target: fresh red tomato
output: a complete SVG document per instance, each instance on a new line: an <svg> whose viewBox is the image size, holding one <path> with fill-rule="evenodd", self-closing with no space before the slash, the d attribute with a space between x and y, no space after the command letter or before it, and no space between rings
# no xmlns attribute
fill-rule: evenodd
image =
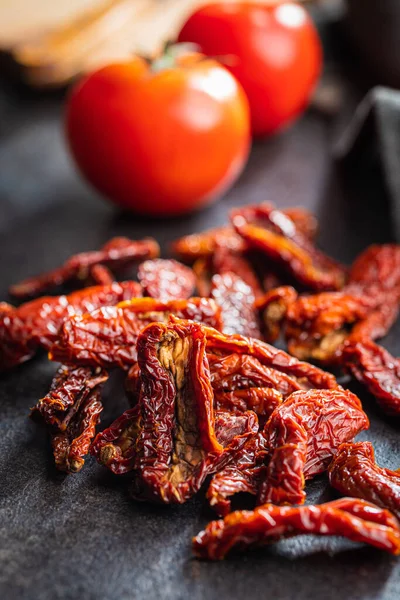
<svg viewBox="0 0 400 600"><path fill-rule="evenodd" d="M315 28L305 9L297 3L284 0L269 0L264 5L256 2L214 3L202 7L191 16L183 27L178 37L178 41L196 43L204 54L220 58L235 77L239 80L247 94L250 104L253 135L261 136L275 132L297 117L307 106L320 72L322 61L321 44Z"/></svg>
<svg viewBox="0 0 400 600"><path fill-rule="evenodd" d="M79 168L88 181L104 195L124 207L143 214L158 215L178 215L197 209L209 203L231 186L242 170L247 160L251 140L248 101L240 85L230 73L216 61L197 54L189 54L171 60L166 57L152 66L137 56L129 62L107 66L85 78L72 92L67 105L66 130L71 151Z"/></svg>

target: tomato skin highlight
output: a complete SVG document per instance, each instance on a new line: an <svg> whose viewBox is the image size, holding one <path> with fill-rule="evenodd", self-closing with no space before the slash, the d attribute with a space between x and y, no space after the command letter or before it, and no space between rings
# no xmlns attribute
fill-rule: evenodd
<svg viewBox="0 0 400 600"><path fill-rule="evenodd" d="M228 71L217 62L197 54L182 56L172 67L154 72L143 59L135 57L129 62L109 65L84 78L73 90L69 98L66 113L66 134L71 152L80 171L89 182L105 196L124 208L143 214L158 216L169 216L187 213L209 204L231 186L241 172L247 161L251 143L249 110L247 98L240 85Z"/></svg>
<svg viewBox="0 0 400 600"><path fill-rule="evenodd" d="M302 113L307 106L321 71L322 63L322 48L317 31L306 10L296 2L284 0L271 0L265 4L250 2L227 3L217 2L202 7L193 13L183 26L178 36L178 42L191 42L197 44L201 52L209 56L220 57L224 64L242 85L248 97L250 105L253 135L257 137L275 133L291 122Z"/></svg>

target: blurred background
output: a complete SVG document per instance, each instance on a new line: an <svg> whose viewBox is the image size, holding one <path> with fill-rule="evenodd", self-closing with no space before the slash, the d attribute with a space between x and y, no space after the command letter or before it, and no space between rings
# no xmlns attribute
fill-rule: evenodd
<svg viewBox="0 0 400 600"><path fill-rule="evenodd" d="M71 171L71 162L62 133L65 95L72 83L85 74L111 62L129 59L134 53L154 57L168 40L173 40L189 15L198 7L205 4L204 0L56 0L1 0L0 5L0 204L3 219L0 228L7 228L11 220L54 205L55 201L66 202L68 195L79 204L83 196L89 204L94 196ZM321 149L337 162L357 158L378 163L379 177L384 179L382 189L390 198L396 215L400 192L400 183L396 175L399 159L394 133L398 137L397 117L399 113L396 89L400 86L400 3L396 0L304 0L301 4L306 7L317 27L324 50L323 73L307 114L318 114L327 136ZM297 137L296 128L306 128L300 135L302 140L313 139L312 120L309 125L296 125L293 133L280 134L281 142L271 138L264 141L263 151L275 155L278 146L286 143L293 148L290 136ZM383 97L378 93L369 97L360 113L355 110L364 97L376 85L389 86L390 94ZM259 176L254 174L252 192L256 201L262 199ZM291 201L291 190L285 188L277 192ZM371 162L361 162L361 170L368 173ZM384 118L376 117L376 106L383 107ZM279 159L277 162L274 179L279 176ZM253 155L262 152L256 143ZM365 155L365 148L370 148L370 141L374 149ZM303 201L300 188L298 204ZM400 218L396 217L399 228Z"/></svg>

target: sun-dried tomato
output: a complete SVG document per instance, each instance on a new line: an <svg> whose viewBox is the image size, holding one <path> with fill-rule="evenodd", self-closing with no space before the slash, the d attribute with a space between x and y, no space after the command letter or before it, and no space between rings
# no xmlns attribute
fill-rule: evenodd
<svg viewBox="0 0 400 600"><path fill-rule="evenodd" d="M276 209L269 203L257 206L249 206L232 211L231 221L234 227L251 248L255 248L262 252L272 261L285 270L301 285L311 290L336 290L341 288L345 281L345 271L343 267L317 249L313 244L296 226L295 222L283 212Z"/></svg>
<svg viewBox="0 0 400 600"><path fill-rule="evenodd" d="M211 270L213 273L218 275L233 274L239 278L250 287L253 295L257 298L263 295L263 290L259 280L251 262L250 258L243 253L219 246L217 246L212 257L212 265Z"/></svg>
<svg viewBox="0 0 400 600"><path fill-rule="evenodd" d="M332 363L340 359L342 348L352 326L359 321L367 316L370 309L367 303L343 291L322 293L312 296L302 296L289 306L286 315L286 328L285 333L289 352L300 359L317 361L321 363Z"/></svg>
<svg viewBox="0 0 400 600"><path fill-rule="evenodd" d="M126 411L118 418L108 428L97 434L91 446L90 452L97 460L101 464L109 469L114 473L118 475L124 474L133 470L135 464L136 454L136 444L141 422L140 415L140 405L136 406Z"/></svg>
<svg viewBox="0 0 400 600"><path fill-rule="evenodd" d="M255 358L263 365L271 368L295 378L301 381L303 388L308 389L312 388L331 389L339 388L337 382L334 376L308 363L302 362L283 351L259 340L239 335L233 335L229 336L221 333L209 327L205 326L203 328L206 334L207 342L207 353L224 356L231 354L249 355Z"/></svg>
<svg viewBox="0 0 400 600"><path fill-rule="evenodd" d="M55 432L52 436L51 440L55 462L57 469L70 473L75 473L81 470L90 447L91 442L95 435L96 425L98 424L103 407L100 398L100 389L94 388L86 397L73 416L65 430Z"/></svg>
<svg viewBox="0 0 400 600"><path fill-rule="evenodd" d="M103 383L108 379L107 373L99 368L93 370L91 367L70 367L65 365L61 365L53 379L50 389L47 395L38 401L36 405L32 408L31 415L35 418L40 416L47 425L54 427L58 430L64 431L74 415L91 391Z"/></svg>
<svg viewBox="0 0 400 600"><path fill-rule="evenodd" d="M145 326L153 322L166 322L172 313L177 317L202 322L215 327L221 327L220 309L212 299L195 298L165 302L150 298L140 298L115 306L111 306L76 317L72 318L65 322L59 334L57 343L53 345L49 356L53 360L65 363L91 365L98 365L108 368L118 367L124 369L131 367L137 360L136 344L138 336Z"/></svg>
<svg viewBox="0 0 400 600"><path fill-rule="evenodd" d="M329 483L342 494L363 499L389 510L400 520L400 472L379 467L376 463L373 446L370 442L359 442L357 443L345 443L340 446L336 455L329 468Z"/></svg>
<svg viewBox="0 0 400 600"><path fill-rule="evenodd" d="M269 291L263 296L256 300L255 306L260 312L264 327L264 337L269 343L273 343L279 338L285 318L289 308L295 301L298 295L295 289L290 286L280 286Z"/></svg>
<svg viewBox="0 0 400 600"><path fill-rule="evenodd" d="M54 378L48 395L41 399L32 410L32 417L43 419L51 435L52 444L56 467L60 470L70 473L78 472L82 467L91 442L95 434L95 427L99 420L99 416L103 408L100 398L101 387L108 378L107 373L98 369L93 370L88 367L69 367L61 365Z"/></svg>
<svg viewBox="0 0 400 600"><path fill-rule="evenodd" d="M232 272L221 275L214 275L212 279L211 296L221 308L222 326L222 331L227 334L239 334L256 338L261 338L260 324L258 317L258 313L254 305L255 298L252 288L247 285L240 277Z"/></svg>
<svg viewBox="0 0 400 600"><path fill-rule="evenodd" d="M224 226L185 236L179 239L172 244L172 249L175 254L183 260L190 262L194 262L197 258L210 258L214 253L217 246L222 247L235 252L245 252L248 248L246 242L239 236L231 226ZM318 222L314 215L307 210L299 207L282 210L282 212L295 223L297 230L302 233L305 237L311 240L315 238L318 227Z"/></svg>
<svg viewBox="0 0 400 600"><path fill-rule="evenodd" d="M366 387L370 393L374 395L380 406L385 413L396 416L400 416L400 359L394 357L385 349L371 340L365 339L359 341L356 339L348 342L344 348L342 362L356 379Z"/></svg>
<svg viewBox="0 0 400 600"><path fill-rule="evenodd" d="M305 360L311 359L328 364L340 361L344 344L349 337L361 339L377 339L385 335L397 317L400 303L400 246L390 244L379 246L371 246L358 257L350 271L348 283L341 292L317 294L313 296L302 296L288 308L286 323L286 334L289 351L297 357Z"/></svg>
<svg viewBox="0 0 400 600"><path fill-rule="evenodd" d="M326 470L339 445L344 442L350 441L361 431L368 428L369 421L358 398L348 390L315 390L294 392L285 403L277 407L266 424L264 432L270 456L265 478L262 482L259 490L258 503L271 502L275 504L302 504L305 499L304 485L306 480Z"/></svg>
<svg viewBox="0 0 400 600"><path fill-rule="evenodd" d="M242 550L267 544L298 535L306 534L342 536L356 542L366 543L396 555L400 553L400 531L398 522L389 511L359 499L345 498L323 504L294 507L283 507L267 504L252 511L237 511L226 516L223 520L213 521L193 539L193 551L198 557L213 560L223 559L232 550Z"/></svg>
<svg viewBox="0 0 400 600"><path fill-rule="evenodd" d="M181 259L189 262L193 262L198 259L205 259L211 257L214 253L217 245L234 251L242 251L246 249L246 245L240 236L236 233L232 227L227 226L217 228L199 233L190 234L179 239L172 244L172 250Z"/></svg>
<svg viewBox="0 0 400 600"><path fill-rule="evenodd" d="M138 272L138 278L144 290L144 295L157 299L163 302L176 299L187 299L193 294L195 287L195 276L192 269L174 260L158 259L145 261L139 265Z"/></svg>
<svg viewBox="0 0 400 600"><path fill-rule="evenodd" d="M309 389L310 383L306 378L298 378L280 371L279 368L273 368L261 363L256 357L246 354L233 353L223 356L208 354L215 405L218 407L233 411L253 410L258 416L262 425L271 414L273 410L295 391L303 389Z"/></svg>
<svg viewBox="0 0 400 600"><path fill-rule="evenodd" d="M140 335L137 343L138 361L141 372L141 394L139 403L141 411L141 427L136 446L136 471L133 492L135 497L151 499L167 503L182 503L198 491L207 475L223 467L243 445L248 437L258 429L257 416L249 411L246 432L231 439L225 448L217 439L211 382L206 352L206 339L201 324L176 320L170 325L160 323L149 325Z"/></svg>
<svg viewBox="0 0 400 600"><path fill-rule="evenodd" d="M112 305L141 295L141 288L139 284L131 281L120 283L114 283L109 286L96 286L74 292L66 296L42 297L24 304L17 308L10 309L0 314L0 371L8 369L33 357L40 347L49 350L57 339L59 330L62 324L68 317L92 311L102 306Z"/></svg>
<svg viewBox="0 0 400 600"><path fill-rule="evenodd" d="M220 515L224 516L230 512L231 508L231 499L235 494L244 492L257 496L261 481L265 474L266 466L265 466L268 453L262 431L251 437L246 442L243 447L233 461L227 465L224 469L213 475L207 491L207 498L211 507Z"/></svg>
<svg viewBox="0 0 400 600"><path fill-rule="evenodd" d="M118 272L141 260L158 257L159 253L159 247L156 241L150 238L139 240L133 240L123 237L116 237L107 242L100 251L85 252L72 256L60 267L44 274L31 278L10 287L10 294L20 299L25 299L42 294L53 288L71 281L77 282L84 287L88 282L103 285L112 283L111 272L98 267L106 267Z"/></svg>

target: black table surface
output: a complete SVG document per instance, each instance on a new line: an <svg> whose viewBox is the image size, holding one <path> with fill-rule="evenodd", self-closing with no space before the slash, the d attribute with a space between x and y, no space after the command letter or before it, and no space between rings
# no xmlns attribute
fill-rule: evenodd
<svg viewBox="0 0 400 600"><path fill-rule="evenodd" d="M55 367L42 356L0 377L0 597L35 600L163 598L168 599L216 599L269 598L295 600L326 599L398 599L400 587L400 561L386 554L336 538L301 537L219 563L201 562L191 557L191 539L213 516L201 496L180 507L157 507L136 503L129 498L126 480L113 477L90 458L80 474L65 476L55 471L45 431L29 420L27 411L48 389ZM59 98L35 99L7 93L0 96L0 299L7 299L7 286L13 282L57 265L72 252L96 248L113 235L156 236L167 254L169 242L180 235L224 223L231 207L267 199L282 207L302 205L315 211L321 223L319 245L335 257L348 263L369 243L390 241L390 225L379 186L359 187L361 172L348 179L338 175L330 157L330 127L320 115L310 113L280 137L255 144L248 167L232 191L218 203L203 212L182 219L155 221L122 214L101 199L78 178L65 151L60 117L61 105ZM359 437L373 441L380 464L395 469L399 468L400 442L398 423L381 415L372 398L353 385L352 389L359 392L372 422L370 430ZM106 389L103 425L107 425L127 407L117 380ZM308 501L324 501L333 497L325 477L318 477L307 486ZM394 353L400 353L399 328L393 328L383 344Z"/></svg>

